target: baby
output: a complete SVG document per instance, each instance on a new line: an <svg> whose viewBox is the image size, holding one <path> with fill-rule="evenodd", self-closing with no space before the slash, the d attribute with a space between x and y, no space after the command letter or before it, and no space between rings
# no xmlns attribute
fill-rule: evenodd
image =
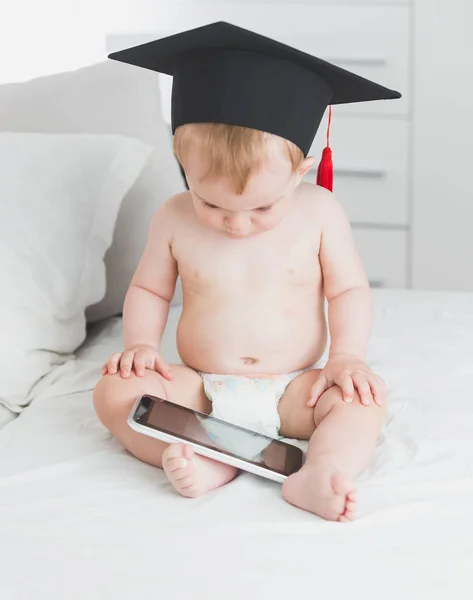
<svg viewBox="0 0 473 600"><path fill-rule="evenodd" d="M171 197L154 215L146 247L126 297L123 316L125 351L114 354L104 367L94 398L98 417L132 454L144 461L162 468L179 494L194 497L227 483L238 474L235 468L194 454L190 447L179 444L170 446L132 431L125 422L137 395L149 393L209 414L213 394L205 395L204 384L212 393L213 374L260 377L282 390L282 395L274 398L273 413L265 418L276 422L276 428L262 433L310 440L305 466L283 484L283 496L289 502L328 519L346 521L354 518L356 502L354 479L368 464L384 419L384 384L363 362L371 325L370 289L343 210L328 190L300 181L315 162L284 139L248 128L218 124L188 124L176 129L175 151L185 171L190 191ZM182 281L183 308L177 331L177 347L184 365L168 366L158 351L179 272ZM329 359L323 370L310 368L320 359L328 342L323 299L327 297L331 341ZM235 389L235 403L241 402Z"/></svg>
<svg viewBox="0 0 473 600"><path fill-rule="evenodd" d="M232 49L229 56L193 53L188 61L207 61L203 70L182 61L174 65L173 116L174 150L184 170L190 190L172 197L159 208L151 223L146 247L126 295L123 313L124 350L113 354L104 367L93 397L98 418L136 458L163 469L174 488L185 497L197 497L229 482L238 474L235 468L198 455L186 444L167 444L135 432L126 423L134 400L141 394L152 394L266 434L310 440L306 460L301 470L287 479L281 490L287 502L329 520L350 521L356 514L355 478L369 465L385 416L385 384L364 362L372 320L369 284L353 242L349 223L341 206L328 190L302 181L316 160L306 155L314 135L296 127L298 118L306 119L313 106L291 108L297 93L284 98L283 86L275 97L273 114L263 113L261 126L247 126L258 112L254 101L245 114L246 96L240 95L234 104L215 101L219 81L207 81L210 87L193 85L193 96L185 93L189 78L218 75L227 78L226 89L239 77L239 61L245 61L245 83L256 68L253 84L267 103L268 85L282 85L296 67L279 62L280 79L268 74L268 53L239 55ZM167 365L159 350L178 273L182 280L183 306L177 332L177 346L183 365ZM328 338L324 308L326 297L331 340L328 361L322 369L315 367L325 351ZM246 30L231 31L226 24L216 24L188 32L206 37L211 27L226 25L226 34L241 40ZM294 91L301 82L305 95L311 94L307 73L301 71L290 83ZM132 60L126 50L110 57L146 67L135 47ZM159 48L143 45L143 53L167 54L166 41L173 39L173 53L179 36L170 36ZM153 68L169 72L159 59L154 59ZM286 128L288 114L293 114L291 129ZM233 125L235 113L244 125ZM266 62L258 71L258 60ZM204 119L215 114L215 122Z"/></svg>

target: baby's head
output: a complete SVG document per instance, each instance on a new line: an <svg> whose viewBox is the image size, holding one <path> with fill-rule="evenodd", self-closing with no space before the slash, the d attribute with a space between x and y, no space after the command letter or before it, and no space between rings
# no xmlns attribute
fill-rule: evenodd
<svg viewBox="0 0 473 600"><path fill-rule="evenodd" d="M304 154L295 144L278 136L245 127L214 123L190 123L177 128L174 137L174 151L185 172L196 213L201 221L210 227L232 237L247 237L272 229L278 225L290 209L295 190L315 161L313 157L304 158Z"/></svg>

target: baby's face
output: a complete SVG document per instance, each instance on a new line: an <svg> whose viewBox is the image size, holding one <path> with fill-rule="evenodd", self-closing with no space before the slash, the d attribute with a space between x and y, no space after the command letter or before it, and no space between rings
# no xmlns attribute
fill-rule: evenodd
<svg viewBox="0 0 473 600"><path fill-rule="evenodd" d="M229 237L236 238L246 238L272 229L278 225L289 212L295 191L305 173L313 163L313 159L309 158L304 161L302 169L295 174L292 170L291 163L279 146L268 151L268 157L260 172L251 177L242 195L237 194L226 179L203 178L209 167L196 151L190 151L186 166L186 175L197 216L205 225Z"/></svg>

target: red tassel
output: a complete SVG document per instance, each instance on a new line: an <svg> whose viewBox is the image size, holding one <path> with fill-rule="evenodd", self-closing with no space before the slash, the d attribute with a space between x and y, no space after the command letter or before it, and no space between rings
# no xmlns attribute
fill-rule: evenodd
<svg viewBox="0 0 473 600"><path fill-rule="evenodd" d="M318 168L317 175L317 185L321 186L327 189L332 192L333 190L333 172L332 151L329 147L325 147L323 151L323 156Z"/></svg>
<svg viewBox="0 0 473 600"><path fill-rule="evenodd" d="M327 133L327 146L324 148L322 158L317 171L317 185L321 186L332 192L333 190L333 170L332 151L330 147L330 130L332 114L332 108L330 105L329 109L329 113Z"/></svg>

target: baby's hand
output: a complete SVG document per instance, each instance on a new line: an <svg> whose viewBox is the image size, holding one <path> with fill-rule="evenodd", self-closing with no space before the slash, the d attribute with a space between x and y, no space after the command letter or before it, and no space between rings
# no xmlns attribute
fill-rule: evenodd
<svg viewBox="0 0 473 600"><path fill-rule="evenodd" d="M148 345L139 345L121 352L114 353L102 368L102 375L110 374L112 375L119 371L121 376L125 378L129 377L133 366L137 377L143 377L146 369L154 370L167 379L172 381L172 375L169 366L163 359L157 349Z"/></svg>
<svg viewBox="0 0 473 600"><path fill-rule="evenodd" d="M341 388L344 401L348 403L352 402L355 389L356 388L360 397L362 404L367 406L371 404L373 400L377 405L381 406L386 395L386 387L384 381L369 368L364 361L355 356L346 354L341 354L330 357L327 363L320 373L311 390L311 396L308 403L308 407L313 407L317 402L323 393L332 386L337 385Z"/></svg>

